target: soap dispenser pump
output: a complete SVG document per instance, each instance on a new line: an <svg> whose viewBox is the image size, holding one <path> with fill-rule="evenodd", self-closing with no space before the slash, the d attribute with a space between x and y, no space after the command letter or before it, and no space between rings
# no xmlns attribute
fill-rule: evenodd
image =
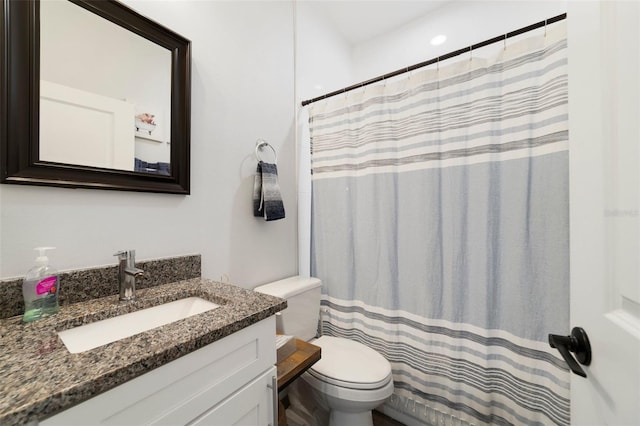
<svg viewBox="0 0 640 426"><path fill-rule="evenodd" d="M55 247L39 247L34 249L39 252L39 256L35 259L35 266L28 271L23 282L23 293L25 305L25 309L23 320L25 323L37 320L41 318L55 314L59 311L58 297L59 289L59 280L58 273L53 267L49 265L49 260L45 251L55 249Z"/></svg>

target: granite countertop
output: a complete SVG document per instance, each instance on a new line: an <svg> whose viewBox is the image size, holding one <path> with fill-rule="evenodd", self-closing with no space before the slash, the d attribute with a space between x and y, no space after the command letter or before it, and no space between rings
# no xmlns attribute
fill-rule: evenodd
<svg viewBox="0 0 640 426"><path fill-rule="evenodd" d="M136 302L119 302L116 295L63 306L58 314L24 325L20 316L0 320L0 425L21 424L48 417L233 333L287 308L285 300L230 285L199 278L196 278L139 290ZM218 308L81 353L71 354L57 335L59 331L191 296L197 296L220 305Z"/></svg>

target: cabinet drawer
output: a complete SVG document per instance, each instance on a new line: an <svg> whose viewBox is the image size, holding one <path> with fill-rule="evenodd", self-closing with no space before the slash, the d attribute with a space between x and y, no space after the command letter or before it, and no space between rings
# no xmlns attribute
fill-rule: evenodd
<svg viewBox="0 0 640 426"><path fill-rule="evenodd" d="M148 424L186 424L215 405L274 365L276 360L275 339L275 317L270 317L121 385L41 422L44 425L78 425L101 424L105 425Z"/></svg>

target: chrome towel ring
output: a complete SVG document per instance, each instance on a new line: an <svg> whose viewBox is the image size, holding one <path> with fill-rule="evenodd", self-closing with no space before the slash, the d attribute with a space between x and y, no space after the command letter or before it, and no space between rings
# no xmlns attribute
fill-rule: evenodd
<svg viewBox="0 0 640 426"><path fill-rule="evenodd" d="M277 154L275 149L267 142L263 139L258 139L256 142L255 151L255 155L257 160L260 161L264 161L260 158L259 151L261 151L267 147L271 149L273 151L274 157L274 163L277 163Z"/></svg>

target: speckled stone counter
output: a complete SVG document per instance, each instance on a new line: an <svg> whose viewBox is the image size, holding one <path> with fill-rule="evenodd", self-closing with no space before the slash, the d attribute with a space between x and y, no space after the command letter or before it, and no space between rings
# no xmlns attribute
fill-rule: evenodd
<svg viewBox="0 0 640 426"><path fill-rule="evenodd" d="M107 266L60 272L59 276L60 282L59 302L61 306L113 295L118 293L118 264L114 264ZM136 289L146 288L201 276L201 255L187 255L160 259L138 261L135 266L144 270L144 276L138 279L136 283ZM12 279L0 280L0 319L24 314L24 303L22 293L22 277Z"/></svg>
<svg viewBox="0 0 640 426"><path fill-rule="evenodd" d="M199 278L195 278L149 288L138 291L136 302L119 302L116 295L64 306L58 315L23 325L21 316L0 320L0 425L23 424L37 419L41 420L187 354L270 316L286 307L285 300L233 286ZM56 333L69 328L191 296L197 296L220 305L218 308L78 354L70 354Z"/></svg>

